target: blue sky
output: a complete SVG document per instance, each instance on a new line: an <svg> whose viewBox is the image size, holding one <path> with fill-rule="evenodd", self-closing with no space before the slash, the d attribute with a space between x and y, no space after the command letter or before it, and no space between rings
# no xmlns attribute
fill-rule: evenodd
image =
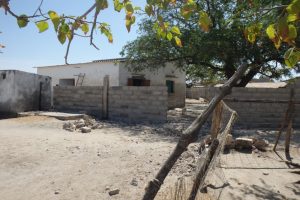
<svg viewBox="0 0 300 200"><path fill-rule="evenodd" d="M0 30L3 34L0 34L0 43L6 46L0 55L0 70L5 69L14 69L32 72L37 72L34 67L60 64L64 64L64 57L66 49L66 43L62 46L57 39L51 24L47 31L43 33L39 33L34 23L30 23L25 28L19 29L15 18L9 15L5 15L1 7L0 14ZM113 5L112 0L109 0L109 9L103 11L100 15L99 21L110 23L114 39L113 44L108 43L107 39L99 33L95 37L95 41L100 49L99 51L89 45L89 39L75 37L72 44L69 55L69 63L89 62L94 60L120 57L119 53L124 45L129 41L134 40L137 36L137 23L134 25L130 33L127 32L125 25L125 16L124 12L118 13L113 10ZM81 15L93 4L93 0L45 0L42 9L46 12L50 10L54 10L59 14L64 13L68 15ZM17 14L23 14L32 15L40 3L40 0L28 0L24 1L10 0L10 8ZM143 7L145 0L133 0L134 5Z"/></svg>

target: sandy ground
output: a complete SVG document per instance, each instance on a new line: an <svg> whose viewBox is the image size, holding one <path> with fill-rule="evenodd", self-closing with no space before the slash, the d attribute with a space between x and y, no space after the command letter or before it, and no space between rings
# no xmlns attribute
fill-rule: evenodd
<svg viewBox="0 0 300 200"><path fill-rule="evenodd" d="M13 200L68 199L140 199L144 189L145 184L150 180L171 151L175 144L175 140L170 137L164 137L156 135L148 135L138 134L118 128L104 128L100 130L94 130L91 134L71 133L62 129L63 122L52 118L42 117L27 117L23 118L0 120L0 200ZM109 197L107 189L119 188L121 194ZM130 184L134 178L137 182L137 187Z"/></svg>
<svg viewBox="0 0 300 200"><path fill-rule="evenodd" d="M147 182L153 178L176 144L179 137L160 134L166 127L162 130L158 127L140 126L127 126L110 123L105 123L103 128L95 130L88 134L76 132L71 133L62 129L63 121L52 118L34 116L0 120L0 200L7 200L57 200L107 200L111 199L130 200L141 199ZM215 168L208 177L207 184L209 184L208 191L215 197L226 200L235 199L239 200L266 199L274 200L289 199L300 199L300 169L289 168L270 152L232 152L222 156L219 167ZM163 199L164 193L169 191L169 187L173 186L178 177L189 177L194 171L193 165L197 160L197 144L193 144L183 155L166 180L158 199ZM177 133L183 130L193 118L189 117L178 121L170 121L166 126L174 127L177 122L176 130L171 131ZM293 161L300 163L299 141L296 136L291 151ZM233 135L257 135L257 131L246 131L238 130ZM109 196L108 191L118 187L120 191L119 195ZM274 133L267 133L268 137L274 138Z"/></svg>

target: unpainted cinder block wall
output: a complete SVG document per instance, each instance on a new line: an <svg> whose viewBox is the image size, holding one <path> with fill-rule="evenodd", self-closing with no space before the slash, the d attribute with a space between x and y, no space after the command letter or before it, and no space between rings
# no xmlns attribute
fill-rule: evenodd
<svg viewBox="0 0 300 200"><path fill-rule="evenodd" d="M133 122L150 122L154 123L161 122L165 122L167 119L168 97L167 91L167 87L161 86L147 86L143 87L121 86L109 88L109 106L108 108L109 118L115 120L119 120Z"/></svg>
<svg viewBox="0 0 300 200"><path fill-rule="evenodd" d="M143 122L158 123L165 122L167 118L167 109L168 105L167 94L167 87L161 86L140 87L126 86L116 86L108 88L108 117L110 120L114 120L130 122ZM80 112L90 114L101 118L103 109L103 86L81 86L77 87L71 86L55 86L53 91L54 99L54 108L59 111L76 112Z"/></svg>
<svg viewBox="0 0 300 200"><path fill-rule="evenodd" d="M77 112L84 113L96 116L102 118L102 106L103 96L102 98L103 86L81 86L77 87L73 86L54 86L53 89L53 97L54 109L59 111L72 112Z"/></svg>
<svg viewBox="0 0 300 200"><path fill-rule="evenodd" d="M284 119L288 106L290 95L291 87L294 87L295 95L295 111L294 109L295 114L293 124L293 128L300 128L300 85L298 82L293 85L290 85L285 88L233 88L232 93L225 97L224 101L229 107L237 111L238 115L238 119L236 123L237 126L245 128L279 128L281 123ZM210 87L202 87L200 88L192 88L188 89L187 96L189 98L193 98L197 99L201 97L210 100L215 94L219 92L220 88Z"/></svg>

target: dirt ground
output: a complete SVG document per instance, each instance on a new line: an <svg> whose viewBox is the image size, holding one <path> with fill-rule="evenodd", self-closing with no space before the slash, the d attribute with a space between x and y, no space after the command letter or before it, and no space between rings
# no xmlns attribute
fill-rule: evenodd
<svg viewBox="0 0 300 200"><path fill-rule="evenodd" d="M141 125L133 125L129 126L105 121L102 128L94 130L90 133L84 134L77 132L69 132L62 129L64 122L53 118L33 116L27 117L0 120L0 200L48 200L78 200L107 200L111 199L130 200L141 199L147 182L152 179L165 160L173 149L178 139L178 135L189 123L192 117L179 120L172 119L162 130L161 126ZM220 163L212 173L207 180L208 190L214 198L225 199L300 199L300 170L290 168L271 152L232 152L221 157ZM184 154L171 172L159 194L160 200L179 177L191 178L194 171L197 158L197 144L193 144ZM294 161L299 163L300 155L298 139L290 151ZM160 134L168 128L176 127L172 135ZM111 197L108 192L115 188L120 189L120 193ZM234 134L253 135L253 132L239 130Z"/></svg>

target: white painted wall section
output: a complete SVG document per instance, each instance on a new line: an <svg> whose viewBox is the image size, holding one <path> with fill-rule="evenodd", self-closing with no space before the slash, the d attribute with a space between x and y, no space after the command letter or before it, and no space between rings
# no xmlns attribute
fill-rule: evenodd
<svg viewBox="0 0 300 200"><path fill-rule="evenodd" d="M59 79L68 79L75 78L75 84L77 80L77 76L81 73L85 75L82 85L85 86L103 86L103 79L107 74L110 78L110 86L119 86L119 64L112 62L92 62L90 63L76 64L66 65L62 65L42 67L37 67L37 74L44 75L52 77L52 86L55 86L59 84Z"/></svg>

